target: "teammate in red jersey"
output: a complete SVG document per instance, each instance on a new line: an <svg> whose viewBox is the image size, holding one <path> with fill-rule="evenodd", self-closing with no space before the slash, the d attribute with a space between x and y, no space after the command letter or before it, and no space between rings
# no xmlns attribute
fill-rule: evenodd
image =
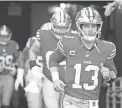
<svg viewBox="0 0 122 108"><path fill-rule="evenodd" d="M116 76L117 72L113 62L113 59L116 54L116 48L114 44L110 42L100 40L99 38L101 33L102 25L102 20L100 15L94 8L88 7L86 7L81 10L78 13L76 17L76 26L79 34L73 35L72 34L68 37L62 37L58 43L56 50L53 53L50 58L49 65L50 65L50 69L54 84L56 90L59 91L64 91L64 96L62 101L64 103L62 104L64 108L98 108L98 103L100 88L103 83L103 80L109 82L116 78ZM64 80L60 79L60 75L58 71L58 64L65 59L66 59L66 71L64 74Z"/></svg>
<svg viewBox="0 0 122 108"><path fill-rule="evenodd" d="M20 72L18 67L18 70L16 70L16 67L15 67L18 62L18 60L20 52L17 50L19 50L19 46L18 43L12 40L11 41L12 34L12 30L11 32L10 28L5 25L4 25L0 27L0 107L5 108L10 108L10 102L14 88L14 77L16 73L17 72L15 71Z"/></svg>
<svg viewBox="0 0 122 108"><path fill-rule="evenodd" d="M31 48L31 63L36 64L35 62L36 58L36 52L40 51L43 59L43 72L45 76L43 82L43 95L45 104L47 108L59 108L59 93L54 90L54 86L52 82L52 78L50 73L49 70L49 62L50 56L53 52L56 47L58 42L61 37L66 36L67 36L70 31L71 27L71 19L69 15L63 11L58 12L54 13L51 19L51 29L46 30L41 28L43 30L40 30L40 42L36 41ZM63 71L64 73L64 66L60 66L60 67L59 71ZM37 66L33 65L32 68L33 69ZM65 62L60 63L63 65L65 65ZM63 77L62 75L61 77Z"/></svg>
<svg viewBox="0 0 122 108"><path fill-rule="evenodd" d="M23 62L23 64L26 64L23 66L25 73L24 72L25 88L26 96L27 100L28 108L42 108L42 95L41 91L42 85L42 76L44 75L41 75L42 70L39 69L43 69L39 67L42 66L42 59L39 53L36 53L37 57L37 60L39 68L38 68L39 70L34 72L34 74L31 70L30 72L29 60L30 62L30 51L29 53L31 46L36 42L34 41L39 41L40 39L39 30L37 30L36 36L30 37L27 42L25 48L23 50L22 56L21 58ZM21 83L22 82L18 82L16 85L16 89L18 89L18 88Z"/></svg>

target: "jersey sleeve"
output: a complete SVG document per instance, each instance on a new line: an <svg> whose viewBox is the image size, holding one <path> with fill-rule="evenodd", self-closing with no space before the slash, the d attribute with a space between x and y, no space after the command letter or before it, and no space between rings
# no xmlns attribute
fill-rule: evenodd
<svg viewBox="0 0 122 108"><path fill-rule="evenodd" d="M107 55L107 58L105 62L105 67L109 68L110 71L114 72L114 73L117 77L117 71L116 67L114 63L114 59L113 59L116 55L116 47L114 43L112 43L108 44L109 47Z"/></svg>
<svg viewBox="0 0 122 108"><path fill-rule="evenodd" d="M28 52L29 54L29 49L26 47L25 47L22 52L23 52L24 58L27 59L29 58Z"/></svg>
<svg viewBox="0 0 122 108"><path fill-rule="evenodd" d="M107 57L107 59L113 59L116 55L116 47L114 43L110 43L109 46Z"/></svg>
<svg viewBox="0 0 122 108"><path fill-rule="evenodd" d="M26 43L26 48L30 49L31 47L37 39L36 37L31 37L31 39L30 37Z"/></svg>
<svg viewBox="0 0 122 108"><path fill-rule="evenodd" d="M26 46L28 48L30 48L30 37L27 41Z"/></svg>
<svg viewBox="0 0 122 108"><path fill-rule="evenodd" d="M19 49L19 46L17 42L15 41L13 41L14 54L14 61L16 62L19 57L19 51L20 53Z"/></svg>
<svg viewBox="0 0 122 108"><path fill-rule="evenodd" d="M20 48L18 43L16 43L16 50L19 50Z"/></svg>
<svg viewBox="0 0 122 108"><path fill-rule="evenodd" d="M49 63L49 67L58 67L60 62L64 61L66 58L66 57L65 53L62 39L60 39L57 45L57 47L54 51L52 55L50 57Z"/></svg>

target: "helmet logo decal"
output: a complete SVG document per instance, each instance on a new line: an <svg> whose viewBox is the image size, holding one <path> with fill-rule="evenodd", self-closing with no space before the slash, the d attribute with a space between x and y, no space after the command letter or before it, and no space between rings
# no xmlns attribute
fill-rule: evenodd
<svg viewBox="0 0 122 108"><path fill-rule="evenodd" d="M85 13L88 18L90 19L92 17L94 19L95 19L95 15L94 10L93 8L86 8L86 9Z"/></svg>
<svg viewBox="0 0 122 108"><path fill-rule="evenodd" d="M3 35L7 35L8 33L6 29L6 26L4 25L2 30L1 31L2 36Z"/></svg>

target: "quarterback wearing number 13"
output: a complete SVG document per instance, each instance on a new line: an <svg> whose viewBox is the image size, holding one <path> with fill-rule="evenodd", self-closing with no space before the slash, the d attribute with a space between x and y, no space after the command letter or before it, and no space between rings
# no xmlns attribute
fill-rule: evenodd
<svg viewBox="0 0 122 108"><path fill-rule="evenodd" d="M53 53L50 58L49 64L50 70L54 84L55 90L61 92L59 91L64 91L64 96L62 100L62 104L63 108L98 108L99 96L100 88L103 82L104 81L105 81L109 83L116 79L117 71L115 66L113 60L116 54L116 49L115 45L111 42L100 40L102 25L103 22L100 15L98 11L93 8L89 7L85 7L77 13L75 20L76 20L77 34L66 36L61 38L58 43L57 47ZM66 59L66 69L64 74L64 80L60 79L59 73L58 70L59 63Z"/></svg>

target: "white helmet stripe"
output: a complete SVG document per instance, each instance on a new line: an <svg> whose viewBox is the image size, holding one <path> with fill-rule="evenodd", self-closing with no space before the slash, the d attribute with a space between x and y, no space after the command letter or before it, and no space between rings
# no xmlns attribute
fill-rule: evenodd
<svg viewBox="0 0 122 108"><path fill-rule="evenodd" d="M64 24L64 12L62 10L60 13L61 20L60 18L62 24L63 22Z"/></svg>
<svg viewBox="0 0 122 108"><path fill-rule="evenodd" d="M93 8L88 7L90 14L90 18L91 16L94 20L94 16L95 17Z"/></svg>

